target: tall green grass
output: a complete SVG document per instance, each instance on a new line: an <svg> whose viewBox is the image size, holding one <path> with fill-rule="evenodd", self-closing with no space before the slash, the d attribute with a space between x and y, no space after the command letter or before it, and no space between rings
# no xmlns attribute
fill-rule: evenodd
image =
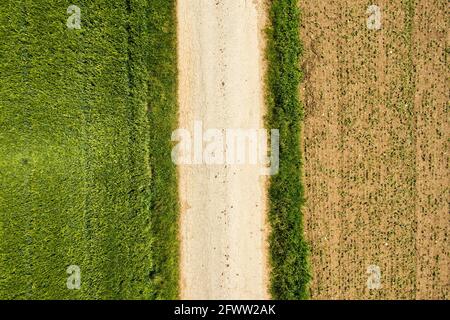
<svg viewBox="0 0 450 320"><path fill-rule="evenodd" d="M3 0L0 5L0 148L0 299L172 299L178 296L178 272L176 171L170 160L170 136L176 115L175 1L161 0L125 0L121 1L91 0L70 1L66 0ZM81 30L68 30L66 8L72 4L81 7ZM81 289L69 290L66 286L68 265L78 265L81 269Z"/></svg>
<svg viewBox="0 0 450 320"><path fill-rule="evenodd" d="M271 0L269 8L270 25L267 32L268 38L267 56L268 60L267 93L268 106L267 127L280 130L280 169L278 174L271 177L269 189L269 219L271 227L270 242L271 277L271 294L274 299L286 300L291 299L307 299L309 295L310 268L308 261L308 245L304 238L302 208L305 203L303 181L302 183L301 127L303 115L303 108L299 100L299 86L302 76L299 66L299 61L302 50L299 34L300 22L300 16L297 1L287 0Z"/></svg>
<svg viewBox="0 0 450 320"><path fill-rule="evenodd" d="M154 268L151 275L153 280L155 294L153 297L157 299L171 299L178 298L179 265L178 220L179 207L178 202L177 174L175 166L171 161L171 152L172 148L171 135L178 123L177 90L176 5L176 0L150 0L149 24L150 32L148 46L153 49L149 51L149 83L147 101L151 152L150 156L151 180L151 190L153 198L151 205L152 219L151 223L154 236L153 249Z"/></svg>

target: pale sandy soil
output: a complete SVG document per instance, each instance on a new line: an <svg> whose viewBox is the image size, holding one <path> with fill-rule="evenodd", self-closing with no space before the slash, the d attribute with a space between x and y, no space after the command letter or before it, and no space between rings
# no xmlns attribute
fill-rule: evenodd
<svg viewBox="0 0 450 320"><path fill-rule="evenodd" d="M179 165L179 188L181 207L181 299L261 299L268 298L267 288L265 202L265 178L259 175L259 167L255 165L228 166L224 165ZM264 19L262 0L178 0L179 102L180 106L179 127L193 131L194 121L203 121L204 130L211 128L261 128L264 111L262 31Z"/></svg>

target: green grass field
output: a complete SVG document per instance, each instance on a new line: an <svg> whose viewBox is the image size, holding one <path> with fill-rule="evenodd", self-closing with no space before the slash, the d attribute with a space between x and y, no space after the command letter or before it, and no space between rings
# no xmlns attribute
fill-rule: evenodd
<svg viewBox="0 0 450 320"><path fill-rule="evenodd" d="M117 1L95 0L3 0L0 4L0 72L2 76L0 82L0 294L0 299L153 299L178 298L178 286L177 201L176 170L170 159L170 135L176 123L176 99L175 0L131 0ZM66 287L67 269L69 265L79 265L81 272L81 289L71 291ZM66 25L68 7L73 4L81 7L81 30L69 29Z"/></svg>
<svg viewBox="0 0 450 320"><path fill-rule="evenodd" d="M286 300L293 299L307 299L309 295L310 270L308 257L309 253L308 245L304 237L302 207L305 203L303 182L301 173L302 168L300 140L303 115L303 107L299 101L299 86L302 74L299 68L299 60L302 50L299 33L300 25L300 15L296 1L286 0L271 0L269 9L270 25L268 31L268 61L267 92L268 108L267 127L280 129L280 169L279 174L271 177L269 191L269 219L271 227L270 243L271 275L271 294L274 299Z"/></svg>

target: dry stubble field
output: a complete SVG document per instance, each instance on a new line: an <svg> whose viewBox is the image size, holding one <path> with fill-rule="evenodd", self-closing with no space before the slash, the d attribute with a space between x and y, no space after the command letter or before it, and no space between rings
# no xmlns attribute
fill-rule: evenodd
<svg viewBox="0 0 450 320"><path fill-rule="evenodd" d="M449 267L448 164L448 68L446 52L448 20L448 2L444 0L395 1L379 0L372 4L362 0L341 1L305 0L300 2L302 13L301 33L304 46L302 65L305 76L301 93L305 109L305 119L303 139L305 163L307 199L305 230L311 246L311 259L313 278L311 285L311 298L370 298L402 299L427 298L449 299ZM382 30L369 30L366 25L367 9L370 4L381 6ZM379 266L381 273L381 289L369 290L367 284L367 268L371 265Z"/></svg>

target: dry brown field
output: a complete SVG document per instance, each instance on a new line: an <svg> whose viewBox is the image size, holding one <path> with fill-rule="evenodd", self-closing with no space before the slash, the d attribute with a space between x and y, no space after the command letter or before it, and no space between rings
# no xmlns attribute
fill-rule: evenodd
<svg viewBox="0 0 450 320"><path fill-rule="evenodd" d="M448 120L449 100L448 29L449 5L447 0L377 0L373 2L361 0L330 1L326 0L301 0L300 4L302 15L301 35L304 46L302 62L305 78L300 89L305 111L303 140L307 202L305 210L305 228L311 248L311 265L312 269L311 298L317 299L449 299L449 293L449 172L448 167L449 127ZM366 26L368 6L373 4L381 8L381 30L371 30ZM371 275L366 272L371 264L379 267L381 276L378 289L369 289L367 282Z"/></svg>

